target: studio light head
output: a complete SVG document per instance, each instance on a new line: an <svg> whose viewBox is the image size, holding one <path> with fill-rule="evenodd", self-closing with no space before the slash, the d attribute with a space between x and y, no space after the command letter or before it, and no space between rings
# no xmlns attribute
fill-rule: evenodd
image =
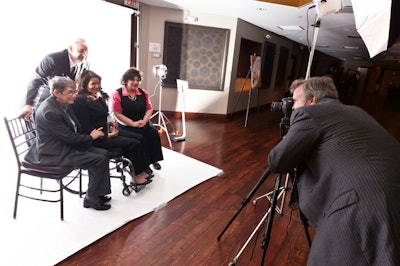
<svg viewBox="0 0 400 266"><path fill-rule="evenodd" d="M157 65L153 67L153 73L155 78L160 79L165 79L167 74L167 67L165 65L161 64L162 65Z"/></svg>

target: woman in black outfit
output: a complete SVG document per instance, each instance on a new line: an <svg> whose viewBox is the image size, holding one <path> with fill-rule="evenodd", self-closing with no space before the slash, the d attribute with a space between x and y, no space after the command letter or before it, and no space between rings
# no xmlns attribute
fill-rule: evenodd
<svg viewBox="0 0 400 266"><path fill-rule="evenodd" d="M107 118L109 114L108 107L105 98L107 98L107 94L101 92L101 77L94 72L86 69L81 75L78 80L78 94L72 107L83 128L84 133L90 132L95 128L103 127L104 137L97 139L93 142L94 146L100 147L108 150L112 150L116 148L121 148L124 156L133 162L134 166L135 174L132 178L131 183L134 185L145 185L151 182L151 177L153 177L144 171L149 167L149 163L144 153L144 150L140 141L132 138L128 138L120 135L116 127L111 127L112 131L108 132Z"/></svg>
<svg viewBox="0 0 400 266"><path fill-rule="evenodd" d="M146 151L149 157L149 161L157 171L161 169L159 161L163 160L161 141L158 131L149 120L153 112L153 108L147 91L139 87L140 83L142 79L142 75L138 69L132 67L123 74L121 81L122 87L113 92L111 98L112 102L111 107L119 124L119 130L124 134L128 132L141 135L143 138Z"/></svg>

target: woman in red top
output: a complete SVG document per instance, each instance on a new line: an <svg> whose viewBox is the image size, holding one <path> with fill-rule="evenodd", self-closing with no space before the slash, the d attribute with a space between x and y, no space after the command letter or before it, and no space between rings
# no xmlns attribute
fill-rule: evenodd
<svg viewBox="0 0 400 266"><path fill-rule="evenodd" d="M119 128L121 134L128 133L134 133L138 138L142 140L150 162L156 170L160 170L161 168L159 161L163 160L160 137L157 129L153 125L150 120L150 118L153 112L153 108L149 98L148 92L138 87L142 79L142 75L138 69L132 67L123 74L121 81L122 87L113 92L111 99L111 108L115 115L119 123Z"/></svg>

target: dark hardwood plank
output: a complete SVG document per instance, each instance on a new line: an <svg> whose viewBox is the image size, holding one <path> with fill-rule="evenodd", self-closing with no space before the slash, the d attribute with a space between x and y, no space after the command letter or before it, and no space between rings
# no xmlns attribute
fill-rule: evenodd
<svg viewBox="0 0 400 266"><path fill-rule="evenodd" d="M251 110L247 126L244 127L244 113L236 114L232 117L187 114L186 123L187 136L185 141L173 144L176 151L222 169L224 174L209 180L193 188L170 202L164 207L153 213L146 215L127 224L63 261L57 265L213 265L229 265L269 208L268 199L262 199L254 206L251 201L245 206L218 242L217 237L242 205L243 201L254 187L267 167L266 159L269 151L280 139L279 123L282 114L270 111L268 105L255 110ZM287 206L286 198L283 216L277 216L274 220L264 265L306 265L309 248L304 233L304 228L298 217L297 211L291 211ZM353 101L367 110L394 136L400 141L399 100L369 95L356 95ZM237 265L260 265L263 251L260 245L265 230L265 222L238 259ZM270 175L255 193L252 199L272 190L275 182L275 175ZM166 115L180 128L180 118L170 114ZM169 147L164 135L163 146ZM313 228L309 227L310 235L314 235Z"/></svg>

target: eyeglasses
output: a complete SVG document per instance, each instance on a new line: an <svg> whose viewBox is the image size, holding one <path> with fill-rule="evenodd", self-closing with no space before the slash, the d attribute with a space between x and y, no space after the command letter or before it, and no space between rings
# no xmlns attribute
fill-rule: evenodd
<svg viewBox="0 0 400 266"><path fill-rule="evenodd" d="M78 93L78 90L67 90L61 93L64 94L73 95Z"/></svg>

